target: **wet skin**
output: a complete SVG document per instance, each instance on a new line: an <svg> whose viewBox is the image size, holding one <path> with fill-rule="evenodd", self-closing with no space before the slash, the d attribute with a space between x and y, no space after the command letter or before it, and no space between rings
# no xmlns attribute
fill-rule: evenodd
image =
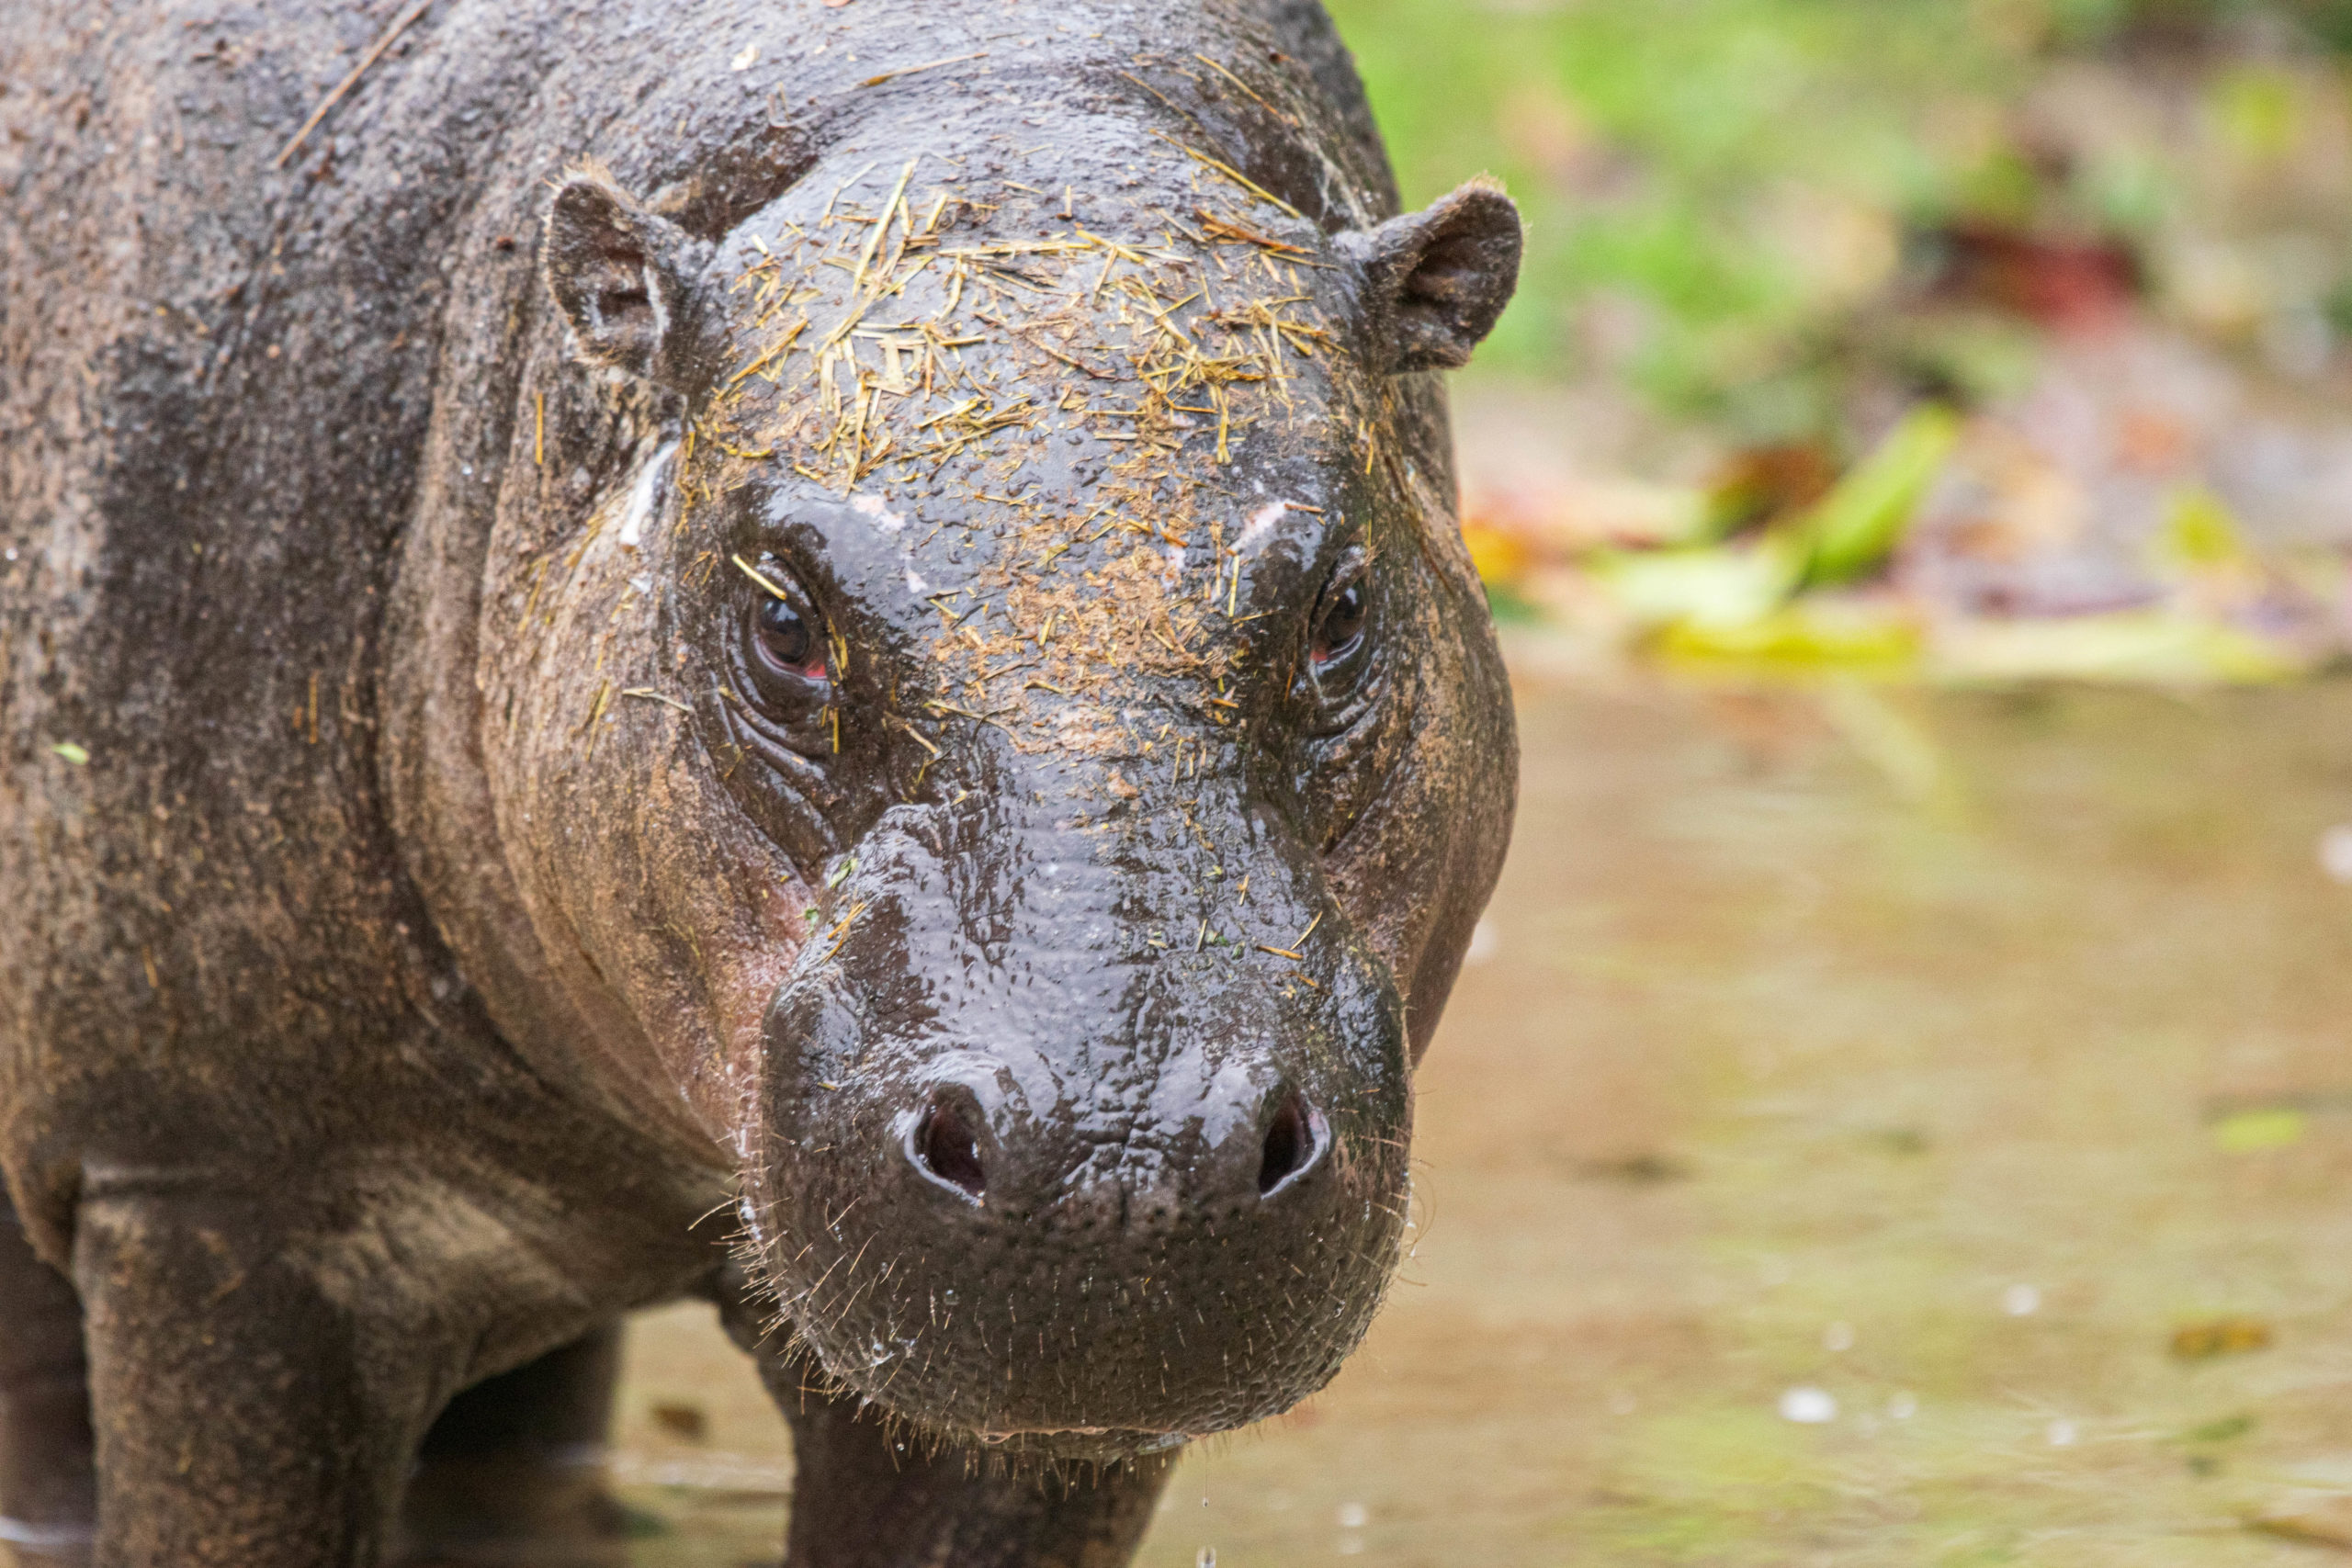
<svg viewBox="0 0 2352 1568"><path fill-rule="evenodd" d="M7 941L0 1149L28 1246L0 1255L0 1284L40 1325L0 1368L1 1507L42 1551L116 1563L370 1562L395 1549L402 1476L422 1448L404 1540L446 1556L510 1535L592 1541L609 1522L571 1458L601 1435L609 1359L578 1341L630 1307L693 1289L717 1298L796 1426L795 1562L1124 1562L1181 1443L1281 1412L1329 1380L1378 1307L1408 1202L1408 1080L1501 859L1515 778L1507 692L1455 520L1437 369L1462 362L1510 294L1517 218L1485 184L1402 219L1329 23L1300 8L971 17L972 62L944 68L939 12L720 7L667 37L634 97L580 64L579 19L451 9L405 65L442 141L461 166L484 115L523 143L602 157L546 183L490 158L470 218L365 162L220 241L209 232L202 154L153 269L241 260L263 301L183 353L104 289L65 282L72 240L13 231L12 252L50 268L26 329L83 333L118 418L19 451L5 626L13 711L0 884L39 917ZM59 154L28 186L67 209L141 174ZM27 22L7 41L53 76L120 79L123 69ZM537 38L530 91L468 40ZM565 118L588 85L639 113L591 133ZM90 1413L69 1397L79 1317ZM247 104L254 148L291 129ZM60 379L27 396L56 433Z"/></svg>

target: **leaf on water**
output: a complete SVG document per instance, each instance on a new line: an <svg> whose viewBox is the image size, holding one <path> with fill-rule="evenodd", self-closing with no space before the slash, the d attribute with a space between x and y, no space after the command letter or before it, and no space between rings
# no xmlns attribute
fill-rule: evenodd
<svg viewBox="0 0 2352 1568"><path fill-rule="evenodd" d="M2174 1331L2169 1343L2170 1354L2182 1360L2200 1360L2268 1348L2273 1341L2272 1328L2265 1320L2242 1316L2225 1316L2182 1325Z"/></svg>
<svg viewBox="0 0 2352 1568"><path fill-rule="evenodd" d="M1908 618L1874 605L1806 599L1748 620L1731 624L1693 617L1667 626L1655 639L1653 651L1670 663L1747 673L1821 674L1838 673L1901 677L1916 673L1922 651L1920 631Z"/></svg>
<svg viewBox="0 0 2352 1568"><path fill-rule="evenodd" d="M2233 515L2224 502L2202 487L2190 487L2174 496L2155 545L2159 556L2191 570L2215 569L2249 561L2253 558Z"/></svg>
<svg viewBox="0 0 2352 1568"><path fill-rule="evenodd" d="M2212 1123L2211 1135L2215 1147L2227 1154L2255 1153L2287 1146L2301 1141L2308 1128L2308 1118L2304 1111L2289 1107L2274 1107L2236 1111Z"/></svg>
<svg viewBox="0 0 2352 1568"><path fill-rule="evenodd" d="M2352 1496L2305 1495L2289 1499L2245 1520L2246 1529L2305 1544L2352 1549Z"/></svg>
<svg viewBox="0 0 2352 1568"><path fill-rule="evenodd" d="M699 1443L707 1440L710 1423L704 1406L690 1401L656 1401L650 1407L650 1413L654 1422L665 1434L684 1441Z"/></svg>
<svg viewBox="0 0 2352 1568"><path fill-rule="evenodd" d="M1780 551L1762 548L1701 547L1646 552L1611 552L1592 561L1593 575L1634 620L1644 625L1683 623L1710 627L1743 627L1765 618L1783 601L1792 584L1788 562Z"/></svg>
<svg viewBox="0 0 2352 1568"><path fill-rule="evenodd" d="M1579 1168L1582 1174L1593 1179L1618 1182L1637 1186L1657 1185L1685 1179L1693 1173L1686 1162L1660 1153L1645 1152L1622 1157L1585 1161Z"/></svg>
<svg viewBox="0 0 2352 1568"><path fill-rule="evenodd" d="M2044 620L1979 620L1939 628L1932 671L1944 679L1961 681L2055 679L2188 685L2266 682L2301 674L2305 663L2289 649L2230 626L2171 610L2124 611Z"/></svg>

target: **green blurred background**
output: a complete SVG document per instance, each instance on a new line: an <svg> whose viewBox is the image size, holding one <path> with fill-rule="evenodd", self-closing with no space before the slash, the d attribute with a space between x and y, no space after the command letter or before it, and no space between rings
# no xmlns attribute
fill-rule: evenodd
<svg viewBox="0 0 2352 1568"><path fill-rule="evenodd" d="M2290 679L2344 660L2352 510L2352 112L2342 51L2352 44L2352 6L2331 0L1342 0L1334 7L1387 133L1408 201L1425 202L1477 169L1500 174L1523 209L1530 243L1519 298L1459 386L1467 525L1499 615L1543 627L1586 667L1664 660L1694 672L1962 682L2049 678L2193 684Z"/></svg>
<svg viewBox="0 0 2352 1568"><path fill-rule="evenodd" d="M1573 0L1339 0L1331 6L1368 85L1410 203L1425 202L1480 167L1503 175L1526 214L1531 244L1520 294L1477 369L1542 381L1614 374L1668 413L1725 419L1746 434L1788 437L1836 423L1837 387L1820 384L1851 340L1853 317L1934 262L1932 238L1957 226L1984 225L2052 240L2120 243L2151 267L2157 296L2207 325L2245 330L2267 310L2322 304L2338 326L2351 299L2352 250L2335 244L2320 276L2254 279L2255 299L2205 299L2181 251L2206 238L2245 241L2250 272L2280 271L2261 243L2299 229L2335 240L2352 217L2312 192L2297 207L2295 155L2341 104L2335 45L2352 45L2352 4L2314 0L1647 0L1640 5ZM2105 74L2148 112L2086 136L2049 124L2041 97Z"/></svg>

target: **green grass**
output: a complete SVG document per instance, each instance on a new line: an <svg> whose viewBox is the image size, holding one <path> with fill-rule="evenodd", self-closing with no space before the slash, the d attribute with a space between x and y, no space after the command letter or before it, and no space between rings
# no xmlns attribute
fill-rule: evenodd
<svg viewBox="0 0 2352 1568"><path fill-rule="evenodd" d="M1669 415L1720 419L1759 439L1819 433L1831 424L1841 326L1894 276L1905 233L1962 215L2143 235L2157 229L2177 194L2152 161L2124 148L2073 170L2054 190L2013 141L2011 109L2055 60L2136 37L2179 37L2182 18L2202 22L2218 48L2259 4L2319 39L2352 42L2352 0L1329 0L1368 85L1409 204L1421 205L1481 169L1503 176L1527 219L1530 244L1519 298L1479 357L1482 371L1548 380L1620 378Z"/></svg>
<svg viewBox="0 0 2352 1568"><path fill-rule="evenodd" d="M1807 254L1821 240L1820 222L1867 227L1952 205L1985 177L1967 133L2023 79L2018 51L1970 20L1980 9L1939 0L1660 0L1464 8L1457 0L1339 0L1332 8L1362 69L1410 203L1423 203L1480 169L1503 176L1530 222L1530 247L1520 297L1482 357L1489 367L1543 378L1620 371L1668 405L1713 405L1739 385L1787 372L1802 355L1804 337L1843 303L1836 259Z"/></svg>

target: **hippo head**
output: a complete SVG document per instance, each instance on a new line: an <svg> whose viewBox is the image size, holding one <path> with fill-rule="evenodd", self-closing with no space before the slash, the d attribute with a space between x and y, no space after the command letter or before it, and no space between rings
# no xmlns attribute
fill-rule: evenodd
<svg viewBox="0 0 2352 1568"><path fill-rule="evenodd" d="M606 1021L649 1039L703 1124L740 1163L741 1247L825 1378L930 1435L1050 1458L1115 1460L1277 1414L1328 1382L1367 1327L1396 1262L1408 1201L1409 1081L1499 864L1516 783L1513 729L1483 596L1459 533L1435 368L1462 364L1507 301L1520 257L1516 211L1490 181L1469 184L1426 210L1360 229L1316 223L1206 154L1138 137L1116 197L1085 201L922 157L827 164L715 241L691 238L594 171L574 174L552 196L544 265L575 355L667 401L671 421L552 570L546 618L574 626L607 663L568 679L565 716L526 691L523 716L567 761L543 766L540 896L576 946Z"/></svg>

